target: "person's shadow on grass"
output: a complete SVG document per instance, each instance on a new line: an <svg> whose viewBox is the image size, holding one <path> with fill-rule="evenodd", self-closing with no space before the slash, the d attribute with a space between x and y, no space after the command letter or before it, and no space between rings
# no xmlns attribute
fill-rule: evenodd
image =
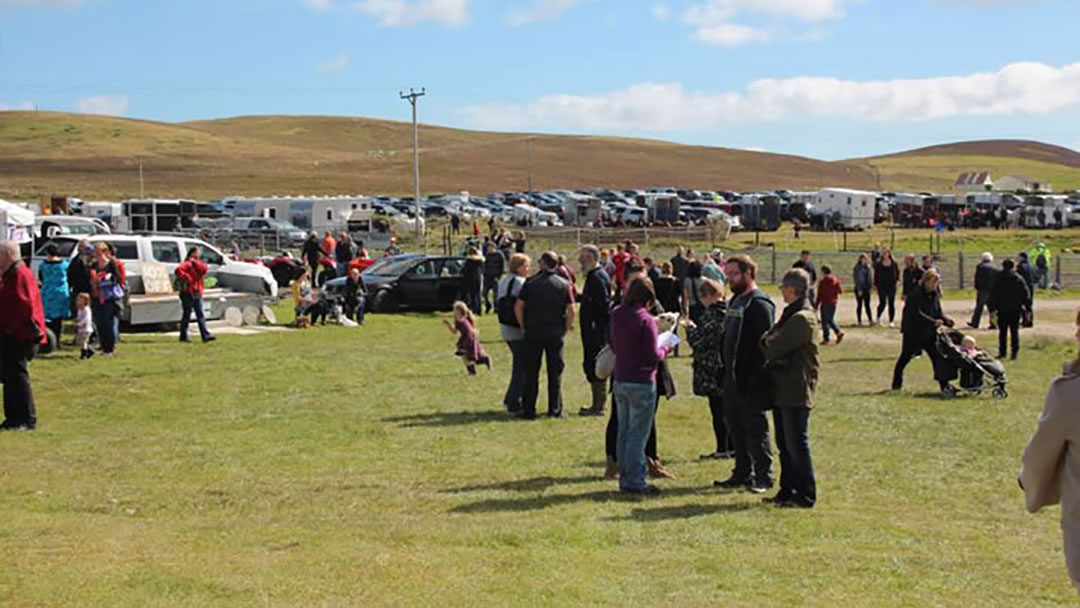
<svg viewBox="0 0 1080 608"><path fill-rule="evenodd" d="M603 481L603 475L590 475L592 476L562 477L541 476L533 478L459 487L442 490L442 493L460 493L490 491L511 491L515 492L542 491L554 486L589 483Z"/></svg>
<svg viewBox="0 0 1080 608"><path fill-rule="evenodd" d="M554 494L527 498L491 499L462 504L450 509L450 513L466 513L519 512L545 509L551 507L582 502L639 502L646 499L639 496L620 493L615 487L608 490L594 491L581 494ZM717 495L711 488L682 487L663 490L661 497L669 497L707 495Z"/></svg>
<svg viewBox="0 0 1080 608"><path fill-rule="evenodd" d="M382 422L397 424L403 428L433 427L458 426L472 424L495 422L512 422L517 420L503 411L488 410L484 411L440 412L383 418Z"/></svg>
<svg viewBox="0 0 1080 608"><path fill-rule="evenodd" d="M756 508L766 508L760 503L739 502L741 503L709 504L690 504L670 507L644 508L638 508L632 509L629 515L608 517L606 521L618 522L625 521L647 522L668 520L685 519L696 517L727 513L736 513L750 510Z"/></svg>

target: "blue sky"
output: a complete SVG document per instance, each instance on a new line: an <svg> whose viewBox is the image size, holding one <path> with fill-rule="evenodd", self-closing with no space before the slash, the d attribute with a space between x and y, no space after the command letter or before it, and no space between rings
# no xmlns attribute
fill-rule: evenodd
<svg viewBox="0 0 1080 608"><path fill-rule="evenodd" d="M0 0L0 108L94 112L174 122L252 114L334 114L408 120L410 110L397 93L412 86L428 88L420 107L422 122L467 128L650 137L695 144L767 150L836 160L958 140L1006 137L1036 139L1080 149L1080 51L1072 49L1080 4L1073 0L662 0Z"/></svg>

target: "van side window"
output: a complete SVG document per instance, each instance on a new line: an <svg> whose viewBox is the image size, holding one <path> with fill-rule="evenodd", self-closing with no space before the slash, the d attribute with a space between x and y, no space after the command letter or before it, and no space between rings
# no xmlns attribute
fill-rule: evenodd
<svg viewBox="0 0 1080 608"><path fill-rule="evenodd" d="M122 260L132 260L137 261L139 260L137 243L133 241L108 241L116 250L116 257Z"/></svg>
<svg viewBox="0 0 1080 608"><path fill-rule="evenodd" d="M331 209L327 209L326 215L327 217L325 218L329 221L333 221L333 210Z"/></svg>
<svg viewBox="0 0 1080 608"><path fill-rule="evenodd" d="M151 244L152 256L155 261L165 263L174 263L178 264L183 260L177 243L165 241L153 241Z"/></svg>

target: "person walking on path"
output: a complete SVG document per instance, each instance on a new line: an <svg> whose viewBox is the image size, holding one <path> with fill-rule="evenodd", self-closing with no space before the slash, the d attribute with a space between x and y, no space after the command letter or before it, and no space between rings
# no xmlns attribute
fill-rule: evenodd
<svg viewBox="0 0 1080 608"><path fill-rule="evenodd" d="M644 495L655 495L661 493L658 487L646 483L647 469L645 447L655 416L657 365L666 357L666 351L657 345L657 326L648 309L656 300L648 278L640 277L628 284L625 301L612 312L610 343L616 357L616 364L613 377L615 400L619 413L616 453L620 492Z"/></svg>
<svg viewBox="0 0 1080 608"><path fill-rule="evenodd" d="M460 226L461 220L460 216L456 213L451 213L450 218L451 232L452 236L456 236L460 234Z"/></svg>
<svg viewBox="0 0 1080 608"><path fill-rule="evenodd" d="M994 316L995 309L991 304L991 292L994 287L999 271L995 266L993 255L988 252L984 252L981 257L981 261L975 272L974 284L977 294L976 302L972 318L967 324L969 328L978 329L981 321L983 309L986 306L990 322L990 328L995 329Z"/></svg>
<svg viewBox="0 0 1080 608"><path fill-rule="evenodd" d="M1036 274L1037 286L1041 289L1045 289L1049 287L1050 270L1052 258L1051 252L1043 242L1039 242L1030 253L1030 258L1034 259L1034 263Z"/></svg>
<svg viewBox="0 0 1080 608"><path fill-rule="evenodd" d="M905 256L905 266L902 273L902 300L906 301L907 297L916 291L920 286L924 272L922 268L918 265L916 255L910 253Z"/></svg>
<svg viewBox="0 0 1080 608"><path fill-rule="evenodd" d="M451 332L460 335L456 345L455 355L461 358L469 376L476 376L476 364L486 365L491 370L491 363L490 359L480 343L475 325L475 319L472 313L464 302L458 301L453 304L454 322L447 319L443 320Z"/></svg>
<svg viewBox="0 0 1080 608"><path fill-rule="evenodd" d="M734 469L728 479L714 482L715 486L725 488L745 487L755 493L763 493L773 486L771 471L772 458L767 421L764 413L767 403L764 354L760 346L762 336L773 326L775 304L756 284L757 265L746 255L737 255L727 259L726 273L733 295L727 307L724 330L723 359L725 373L723 384L725 420L735 453Z"/></svg>
<svg viewBox="0 0 1080 608"><path fill-rule="evenodd" d="M726 304L722 284L706 278L701 284L698 295L704 307L699 323L686 318L687 339L693 351L693 391L695 395L708 398L715 440L715 451L701 455L701 459L713 459L730 458L733 454L729 435L723 413L723 380L724 376L723 351Z"/></svg>
<svg viewBox="0 0 1080 608"><path fill-rule="evenodd" d="M1029 256L1027 252L1019 252L1016 267L1017 274L1023 278L1028 287L1031 297L1032 304L1028 312L1026 322L1026 326L1032 326L1034 322L1034 310L1033 303L1037 290L1038 278L1036 269L1031 265Z"/></svg>
<svg viewBox="0 0 1080 608"><path fill-rule="evenodd" d="M3 385L3 407L4 419L0 426L0 430L35 430L37 423L36 411L28 367L29 362L34 358L39 346L46 343L45 321L40 291L32 272L20 258L19 244L10 240L0 240L0 381Z"/></svg>
<svg viewBox="0 0 1080 608"><path fill-rule="evenodd" d="M937 329L944 326L953 327L953 322L944 315L940 301L939 276L936 270L931 269L925 272L919 286L909 296L905 302L901 323L902 341L902 350L894 368L892 390L902 390L904 370L917 353L925 351L933 367L935 377L943 389L947 383L940 380L940 359L935 344Z"/></svg>
<svg viewBox="0 0 1080 608"><path fill-rule="evenodd" d="M579 323L584 354L583 365L585 376L591 387L592 401L590 407L580 409L579 416L603 416L607 399L607 382L595 375L595 362L603 346L608 345L612 287L610 278L599 264L599 249L593 245L585 245L579 253L579 261L585 278L579 306Z"/></svg>
<svg viewBox="0 0 1080 608"><path fill-rule="evenodd" d="M496 311L500 326L501 335L511 353L511 378L504 397L503 403L508 413L518 416L521 412L525 378L524 331L515 317L514 307L520 292L530 271L531 259L524 254L512 254L509 263L509 273L500 280L496 294Z"/></svg>
<svg viewBox="0 0 1080 608"><path fill-rule="evenodd" d="M787 272L782 280L781 291L786 306L778 322L763 338L769 379L774 388L773 405L773 419L781 470L779 492L764 501L782 507L812 508L816 503L816 484L809 443L809 418L813 405L813 396L817 386L820 364L818 349L815 342L817 332L816 321L807 297L809 289L809 275L803 271L794 269Z"/></svg>
<svg viewBox="0 0 1080 608"><path fill-rule="evenodd" d="M39 268L39 277L41 284L41 295L43 303L46 325L53 333L59 347L64 319L71 318L71 303L68 280L69 261L59 257L56 244L50 243L45 246L46 258Z"/></svg>
<svg viewBox="0 0 1080 608"><path fill-rule="evenodd" d="M859 257L857 262L853 269L853 284L857 307L856 313L857 317L857 325L861 327L863 310L865 309L868 324L873 325L874 321L874 315L871 308L871 292L874 286L874 275L869 256L863 252Z"/></svg>
<svg viewBox="0 0 1080 608"><path fill-rule="evenodd" d="M315 232L311 232L302 247L302 256L307 263L310 269L310 275L312 282L315 282L319 271L319 261L323 255L320 244Z"/></svg>
<svg viewBox="0 0 1080 608"><path fill-rule="evenodd" d="M988 297L988 302L991 308L997 311L999 339L998 359L1004 359L1006 352L1011 352L1011 360L1017 360L1020 346L1019 333L1022 315L1031 308L1031 293L1025 281L1015 272L1013 260L1007 259L1003 261L1001 272L997 274ZM1011 334L1012 350L1007 351L1007 339Z"/></svg>
<svg viewBox="0 0 1080 608"><path fill-rule="evenodd" d="M882 322L882 316L887 307L889 315L889 327L895 327L895 318L897 285L900 281L900 270L894 258L891 250L886 249L881 252L878 261L874 263L874 284L877 290L878 302L876 324L880 326Z"/></svg>
<svg viewBox="0 0 1080 608"><path fill-rule="evenodd" d="M483 298L486 313L490 313L497 303L497 289L500 279L505 272L507 261L502 252L493 243L489 243L487 250L484 255Z"/></svg>
<svg viewBox="0 0 1080 608"><path fill-rule="evenodd" d="M575 316L569 282L555 274L558 263L557 253L549 251L542 254L539 261L540 272L526 281L519 294L515 307L515 315L519 325L525 332L525 364L524 369L525 377L521 417L525 419L536 419L536 405L539 389L539 377L542 360L546 360L548 385L548 417L564 417L561 390L561 377L565 367L563 352L565 335L573 330Z"/></svg>
<svg viewBox="0 0 1080 608"><path fill-rule="evenodd" d="M811 252L808 250L802 250L800 257L792 266L792 268L802 269L808 272L811 278L811 286L809 294L809 298L812 303L815 299L814 287L817 283L818 279L816 267L811 258Z"/></svg>
<svg viewBox="0 0 1080 608"><path fill-rule="evenodd" d="M832 272L828 265L822 265L823 276L818 285L816 299L813 306L820 311L823 330L823 345L830 345L830 329L836 332L836 344L840 345L845 335L835 320L839 298L843 291L840 281Z"/></svg>
<svg viewBox="0 0 1080 608"><path fill-rule="evenodd" d="M1062 375L1053 380L1045 400L1044 408L1038 419L1037 428L1024 451L1018 482L1025 495L1026 509L1033 514L1046 506L1061 504L1061 524L1066 565L1073 586L1080 592L1080 447L1080 413L1075 406L1080 400L1080 357L1064 364ZM1077 312L1075 338L1080 347L1080 311Z"/></svg>
<svg viewBox="0 0 1080 608"><path fill-rule="evenodd" d="M201 260L201 253L199 247L191 247L188 252L184 262L177 266L174 272L179 282L180 298L182 306L182 314L180 324L180 342L190 342L188 335L192 312L194 312L201 338L205 344L216 339L208 330L205 317L202 298L204 290L204 279L209 270L208 265Z"/></svg>

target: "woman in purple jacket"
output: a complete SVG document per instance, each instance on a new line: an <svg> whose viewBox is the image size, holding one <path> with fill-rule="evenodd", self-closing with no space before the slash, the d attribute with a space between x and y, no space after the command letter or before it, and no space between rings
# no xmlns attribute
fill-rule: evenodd
<svg viewBox="0 0 1080 608"><path fill-rule="evenodd" d="M610 345L616 357L614 376L614 394L619 420L616 450L616 456L620 477L620 490L625 493L651 495L659 494L659 488L646 483L647 470L645 448L655 415L656 389L655 379L658 365L666 356L666 351L657 346L657 327L648 310L655 300L652 284L648 278L638 278L631 283L622 304L612 312L610 328Z"/></svg>

